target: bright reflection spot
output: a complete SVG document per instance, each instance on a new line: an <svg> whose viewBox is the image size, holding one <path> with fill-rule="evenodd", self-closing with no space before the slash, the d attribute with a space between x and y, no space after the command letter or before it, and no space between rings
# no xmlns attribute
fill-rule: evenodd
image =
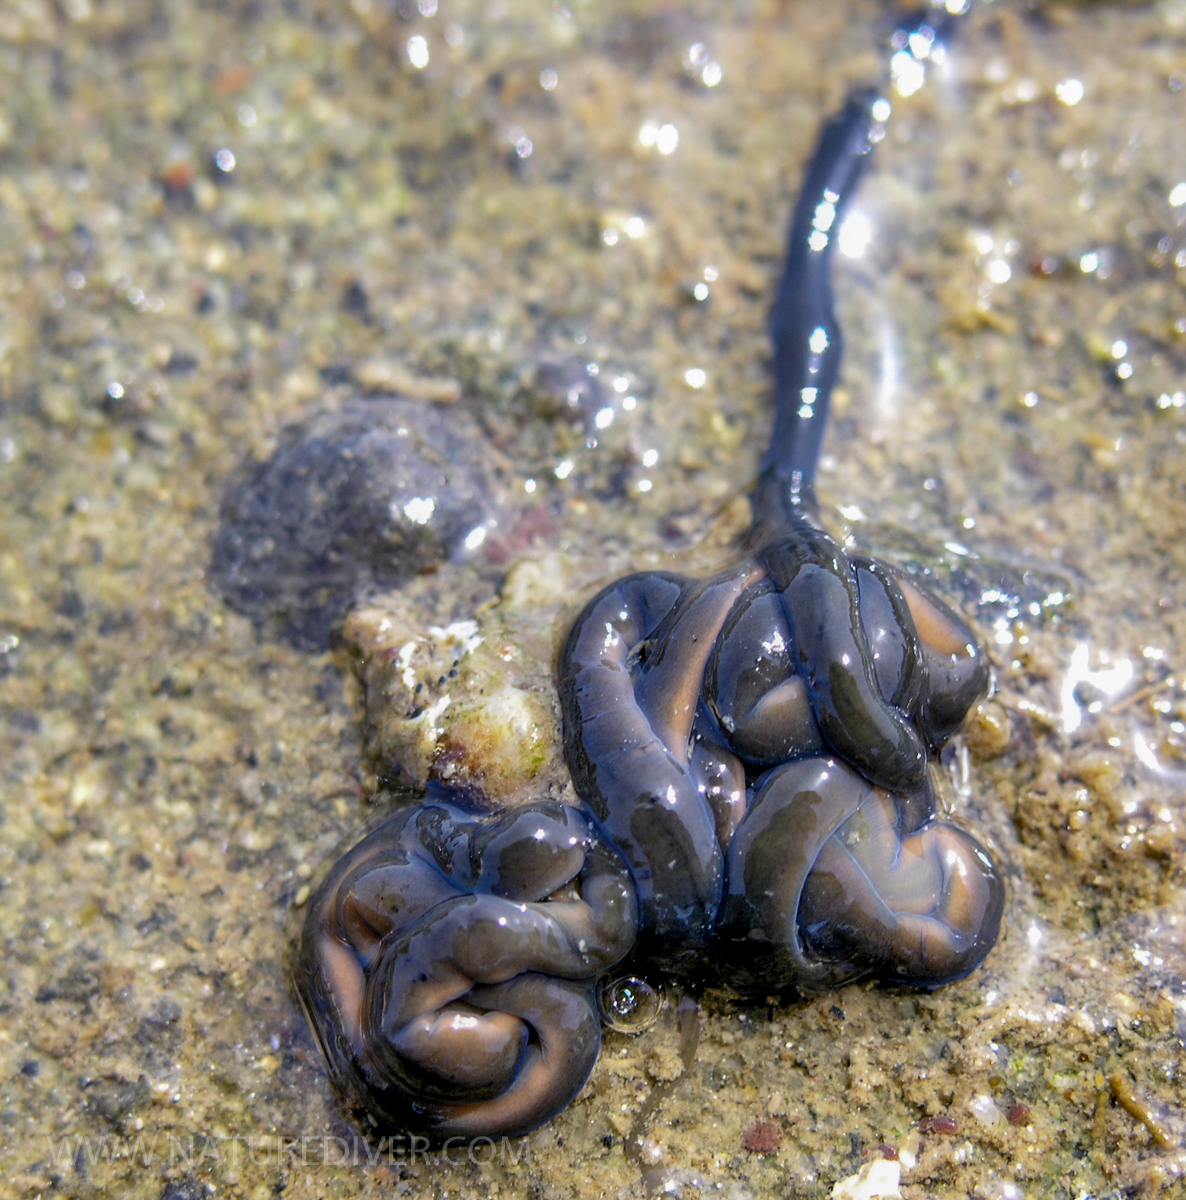
<svg viewBox="0 0 1186 1200"><path fill-rule="evenodd" d="M619 240L619 234L617 230L613 228L606 228L602 233L602 242L608 246L613 246L617 244Z"/></svg>
<svg viewBox="0 0 1186 1200"><path fill-rule="evenodd" d="M1036 921L1032 922L1027 930L1026 935L1027 940L1030 946L1036 949L1042 940L1042 932Z"/></svg>
<svg viewBox="0 0 1186 1200"><path fill-rule="evenodd" d="M420 498L416 497L405 504L403 510L406 517L415 523L422 525L427 523L431 518L435 510L435 500L431 497Z"/></svg>
<svg viewBox="0 0 1186 1200"><path fill-rule="evenodd" d="M417 6L421 15L427 18L430 18L435 15L438 9L438 0L417 0Z"/></svg>
<svg viewBox="0 0 1186 1200"><path fill-rule="evenodd" d="M1168 198L1171 206L1178 207L1186 205L1186 181L1176 185L1171 191Z"/></svg>
<svg viewBox="0 0 1186 1200"><path fill-rule="evenodd" d="M843 256L855 259L863 256L872 239L873 233L872 226L869 220L863 213L851 212L845 219L840 228L838 235L838 248Z"/></svg>
<svg viewBox="0 0 1186 1200"><path fill-rule="evenodd" d="M523 158L530 157L533 151L533 143L520 126L514 126L508 132L508 139L513 146L518 157Z"/></svg>
<svg viewBox="0 0 1186 1200"><path fill-rule="evenodd" d="M1081 256L1079 264L1080 270L1084 273L1090 273L1094 272L1098 269L1100 262L1098 253L1090 252Z"/></svg>
<svg viewBox="0 0 1186 1200"><path fill-rule="evenodd" d="M896 90L902 97L907 97L918 91L925 81L925 67L908 50L901 50L892 57L891 64L891 73Z"/></svg>
<svg viewBox="0 0 1186 1200"><path fill-rule="evenodd" d="M704 387L707 381L707 374L702 368L689 368L685 373L684 379L688 386L694 389L699 389Z"/></svg>
<svg viewBox="0 0 1186 1200"><path fill-rule="evenodd" d="M879 361L878 384L875 399L875 410L879 427L883 429L888 428L893 424L897 415L900 377L899 360L896 345L896 336L893 322L887 318L883 318L880 323L878 338L879 344Z"/></svg>
<svg viewBox="0 0 1186 1200"><path fill-rule="evenodd" d="M786 649L786 644L784 639L779 631L775 630L769 640L760 642L761 647L766 655L782 654Z"/></svg>
<svg viewBox="0 0 1186 1200"><path fill-rule="evenodd" d="M487 529L483 526L479 526L470 531L464 540L464 545L467 550L475 550L483 544L487 535Z"/></svg>
<svg viewBox="0 0 1186 1200"><path fill-rule="evenodd" d="M705 44L698 42L692 44L685 52L683 58L684 66L689 70L702 67L708 60L708 50Z"/></svg>
<svg viewBox="0 0 1186 1200"><path fill-rule="evenodd" d="M971 0L946 0L946 8L947 12L953 15L961 15L967 12L971 4Z"/></svg>
<svg viewBox="0 0 1186 1200"><path fill-rule="evenodd" d="M1084 86L1078 79L1070 78L1058 83L1055 88L1056 97L1063 103L1069 106L1073 106L1079 103L1084 95Z"/></svg>
<svg viewBox="0 0 1186 1200"><path fill-rule="evenodd" d="M1090 657L1088 645L1080 642L1074 649L1060 692L1063 732L1068 733L1076 731L1082 723L1082 710L1075 694L1079 684L1085 683L1108 696L1115 696L1129 683L1133 675L1133 664L1128 660L1123 660L1114 666L1093 672L1089 666ZM1100 710L1093 704L1089 704L1089 710Z"/></svg>
<svg viewBox="0 0 1186 1200"><path fill-rule="evenodd" d="M646 228L645 222L640 216L631 216L624 223L623 228L629 238L634 239L641 238L645 232Z"/></svg>
<svg viewBox="0 0 1186 1200"><path fill-rule="evenodd" d="M863 512L857 505L842 505L837 509L841 515L846 521L853 522L861 521L865 518Z"/></svg>
<svg viewBox="0 0 1186 1200"><path fill-rule="evenodd" d="M552 68L546 68L540 74L539 81L541 88L546 91L552 91L558 86L559 78L557 71Z"/></svg>
<svg viewBox="0 0 1186 1200"><path fill-rule="evenodd" d="M215 163L218 169L226 174L235 170L236 160L235 156L231 150L224 148L216 152L215 156Z"/></svg>
<svg viewBox="0 0 1186 1200"><path fill-rule="evenodd" d="M1134 750L1139 761L1149 769L1160 776L1177 781L1186 780L1186 771L1170 769L1164 766L1158 759L1154 751L1139 731L1134 736ZM1172 814L1163 815L1162 819L1167 821L1172 818Z"/></svg>
<svg viewBox="0 0 1186 1200"><path fill-rule="evenodd" d="M641 461L645 467L652 467L657 464L659 457L659 453L657 449L648 449L643 453Z"/></svg>
<svg viewBox="0 0 1186 1200"><path fill-rule="evenodd" d="M884 98L879 98L872 104L870 112L874 120L883 123L888 120L892 112L892 108L889 101Z"/></svg>
<svg viewBox="0 0 1186 1200"><path fill-rule="evenodd" d="M119 399L123 397L125 393L124 386L118 381L113 381L108 384L106 391L108 396L113 399Z"/></svg>
<svg viewBox="0 0 1186 1200"><path fill-rule="evenodd" d="M835 205L825 200L816 207L813 219L813 228L826 232L830 229L834 221L836 213Z"/></svg>
<svg viewBox="0 0 1186 1200"><path fill-rule="evenodd" d="M626 392L629 386L629 381L627 377L623 376L618 376L613 379L612 386L615 392L620 393Z"/></svg>
<svg viewBox="0 0 1186 1200"><path fill-rule="evenodd" d="M718 269L712 266L705 266L703 273L703 279L708 283L716 282L719 278L719 273Z"/></svg>
<svg viewBox="0 0 1186 1200"><path fill-rule="evenodd" d="M573 461L565 459L561 461L554 470L554 474L558 479L563 480L569 476L573 468Z"/></svg>
<svg viewBox="0 0 1186 1200"><path fill-rule="evenodd" d="M633 411L637 404L637 399L632 395L628 395L623 398L622 406L625 411Z"/></svg>
<svg viewBox="0 0 1186 1200"><path fill-rule="evenodd" d="M711 61L705 64L701 72L701 79L704 85L709 88L717 86L721 81L723 77L723 70L720 64L714 61Z"/></svg>
<svg viewBox="0 0 1186 1200"><path fill-rule="evenodd" d="M928 26L924 25L920 29L909 35L908 42L909 48L914 57L920 60L927 58L930 54L935 37L934 30Z"/></svg>
<svg viewBox="0 0 1186 1200"><path fill-rule="evenodd" d="M644 493L651 491L653 487L653 482L649 479L643 478L638 481L637 486L638 491Z"/></svg>
<svg viewBox="0 0 1186 1200"><path fill-rule="evenodd" d="M677 128L672 124L668 123L661 126L657 133L655 145L659 153L663 155L669 155L675 151L679 142L679 134Z"/></svg>
<svg viewBox="0 0 1186 1200"><path fill-rule="evenodd" d="M701 302L705 301L709 297L710 291L708 285L702 281L696 283L692 290L692 294L695 300Z"/></svg>
<svg viewBox="0 0 1186 1200"><path fill-rule="evenodd" d="M1039 402L1039 395L1035 392L1030 391L1024 394L1021 401L1024 406L1028 408L1036 407Z"/></svg>
<svg viewBox="0 0 1186 1200"><path fill-rule="evenodd" d="M428 65L430 58L428 44L426 38L421 35L414 35L408 39L406 47L408 59L412 67L418 70L423 69Z"/></svg>
<svg viewBox="0 0 1186 1200"><path fill-rule="evenodd" d="M986 265L986 273L990 281L995 284L1002 284L1009 281L1013 274L1010 266L1004 259L993 259Z"/></svg>
<svg viewBox="0 0 1186 1200"><path fill-rule="evenodd" d="M529 494L534 493L537 488L536 480L528 478L524 484L524 490Z"/></svg>
<svg viewBox="0 0 1186 1200"><path fill-rule="evenodd" d="M602 430L606 429L612 424L614 417L614 412L613 408L608 406L599 410L595 415L594 422L597 429Z"/></svg>
<svg viewBox="0 0 1186 1200"><path fill-rule="evenodd" d="M1128 347L1126 342L1122 340L1117 340L1112 344L1111 351L1112 357L1116 359L1121 359L1128 353Z"/></svg>
<svg viewBox="0 0 1186 1200"><path fill-rule="evenodd" d="M993 250L994 244L993 237L988 232L978 232L973 235L973 243L978 254L983 255L987 255Z"/></svg>
<svg viewBox="0 0 1186 1200"><path fill-rule="evenodd" d="M817 229L812 231L808 239L808 244L810 249L815 252L820 252L826 248L829 240L827 234Z"/></svg>
<svg viewBox="0 0 1186 1200"><path fill-rule="evenodd" d="M810 336L809 341L809 347L813 354L821 354L827 347L829 343L828 337L826 331L823 327L817 327Z"/></svg>

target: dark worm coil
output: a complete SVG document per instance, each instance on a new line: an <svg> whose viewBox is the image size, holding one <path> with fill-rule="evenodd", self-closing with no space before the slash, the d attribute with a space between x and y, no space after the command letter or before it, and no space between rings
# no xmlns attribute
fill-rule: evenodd
<svg viewBox="0 0 1186 1200"><path fill-rule="evenodd" d="M755 493L748 557L707 581L660 573L633 575L602 590L575 620L557 670L567 758L578 793L625 856L638 889L642 922L635 957L640 965L688 976L723 962L732 985L756 991L827 986L863 975L932 988L974 969L996 940L1004 898L1002 878L989 856L968 834L938 820L928 764L988 685L987 660L968 624L917 583L877 561L850 555L821 527L814 483L829 399L840 364L843 337L834 312L830 266L836 237L889 104L863 91L824 125L797 202L770 326L774 345L775 425Z"/></svg>
<svg viewBox="0 0 1186 1200"><path fill-rule="evenodd" d="M971 628L916 581L875 560L851 555L821 527L812 484L842 343L831 297L831 245L875 137L882 102L871 92L856 96L824 127L797 205L771 324L775 350L775 429L753 500L754 521L745 558L707 581L656 572L628 576L602 590L575 619L556 666L566 757L583 810L542 802L491 819L433 797L387 821L336 864L312 900L294 973L298 992L338 1089L357 1116L379 1130L414 1129L436 1137L519 1134L552 1117L579 1093L599 1052L598 977L627 956L636 975L712 976L750 993L828 987L863 976L929 988L957 979L977 967L996 940L1004 901L1003 879L988 853L964 830L938 819L929 764L988 686L987 660ZM600 983L612 1025L642 1025L662 1000L641 977Z"/></svg>
<svg viewBox="0 0 1186 1200"><path fill-rule="evenodd" d="M344 1103L365 1123L381 1129L415 1129L433 1136L513 1136L535 1127L565 1107L583 1086L601 1046L595 978L625 956L635 938L637 918L634 890L618 855L576 809L545 801L486 820L452 804L429 802L387 820L334 865L311 902L301 940L295 978L300 999Z"/></svg>
<svg viewBox="0 0 1186 1200"><path fill-rule="evenodd" d="M631 576L606 588L584 609L571 632L558 670L568 758L577 789L627 858L638 887L643 917L637 961L682 975L703 974L708 959L725 960L730 984L741 991L820 988L865 975L930 988L961 977L977 966L996 940L1004 897L1001 876L985 850L963 830L939 820L926 765L987 687L987 663L970 627L922 587L872 559L850 559L832 538L804 519L792 519L790 532L752 557L706 582L657 573Z"/></svg>

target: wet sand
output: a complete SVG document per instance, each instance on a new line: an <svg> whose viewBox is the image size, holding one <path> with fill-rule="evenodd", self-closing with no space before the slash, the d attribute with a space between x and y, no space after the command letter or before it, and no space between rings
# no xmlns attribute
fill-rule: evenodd
<svg viewBox="0 0 1186 1200"><path fill-rule="evenodd" d="M848 353L820 480L828 523L860 544L921 571L977 621L989 644L997 688L945 765L947 803L992 839L1011 875L1003 941L972 978L930 996L854 986L804 1002L702 996L697 1059L683 1071L674 1006L639 1038L611 1033L579 1102L523 1143L453 1148L451 1162L409 1144L366 1147L334 1112L317 1055L286 989L287 940L316 874L334 850L393 802L384 764L406 709L384 709L366 666L383 613L424 641L424 669L454 648L431 630L474 619L506 658L475 649L459 669L519 690L534 707L540 749L499 785L566 787L549 733L552 624L575 594L626 568L711 561L739 528L768 425L766 314L796 182L822 116L883 66L876 3L467 3L235 5L23 0L0 8L0 860L0 1192L17 1196L636 1196L821 1197L868 1165L896 1154L903 1196L1004 1200L1179 1194L1186 1165L1186 878L1186 193L1186 21L1184 4L978 5L936 77L896 109L856 205L873 232L866 254L837 267ZM490 553L419 576L396 597L364 597L334 654L297 649L227 607L206 581L225 483L246 456L266 457L286 423L391 384L433 406L461 405L481 419L508 503ZM600 406L572 407L538 372L557 362L598 381ZM453 770L508 758L472 719Z"/></svg>

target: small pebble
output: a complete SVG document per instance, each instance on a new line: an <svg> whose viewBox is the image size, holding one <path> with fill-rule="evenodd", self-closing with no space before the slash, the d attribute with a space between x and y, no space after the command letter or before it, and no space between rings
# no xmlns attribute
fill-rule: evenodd
<svg viewBox="0 0 1186 1200"><path fill-rule="evenodd" d="M945 1115L938 1115L933 1117L924 1118L919 1125L920 1132L925 1134L930 1133L949 1136L953 1136L959 1133L961 1128L960 1123L952 1117Z"/></svg>
<svg viewBox="0 0 1186 1200"><path fill-rule="evenodd" d="M1006 1113L1006 1118L1011 1125L1018 1126L1026 1125L1030 1122L1032 1115L1032 1110L1030 1106L1022 1102L1018 1102L1011 1106Z"/></svg>
<svg viewBox="0 0 1186 1200"><path fill-rule="evenodd" d="M761 1155L768 1155L777 1151L783 1140L783 1132L779 1125L771 1121L757 1120L745 1132L742 1139L743 1148L750 1153Z"/></svg>

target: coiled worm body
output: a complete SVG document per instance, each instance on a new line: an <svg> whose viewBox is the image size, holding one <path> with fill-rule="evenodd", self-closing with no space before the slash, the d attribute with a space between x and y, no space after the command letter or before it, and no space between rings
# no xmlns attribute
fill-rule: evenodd
<svg viewBox="0 0 1186 1200"><path fill-rule="evenodd" d="M382 824L334 865L312 902L304 927L295 977L301 1002L338 1088L349 1107L373 1127L423 1130L433 1136L510 1136L525 1132L566 1106L582 1086L597 1057L601 1036L594 982L633 945L637 922L636 895L620 859L576 809L545 801L485 821L448 802L411 807Z"/></svg>
<svg viewBox="0 0 1186 1200"><path fill-rule="evenodd" d="M527 1131L563 1109L583 1087L599 1048L598 983L619 1028L653 1019L662 1002L646 978L717 979L750 994L826 988L863 976L929 989L959 978L978 966L996 941L1005 900L1001 871L970 833L937 817L930 764L989 684L985 651L967 623L916 580L887 564L849 553L821 524L813 481L842 342L832 303L831 261L836 235L879 129L875 114L888 106L872 92L857 94L823 129L792 220L786 264L770 323L775 347L775 425L753 499L753 526L741 559L707 580L656 571L631 575L603 588L573 621L558 656L557 677L566 758L581 808L541 801L491 818L442 791L383 823L336 863L312 899L296 959L296 989L344 1102L369 1128L418 1130L433 1137L510 1135ZM623 978L608 982L606 973L625 961Z"/></svg>

